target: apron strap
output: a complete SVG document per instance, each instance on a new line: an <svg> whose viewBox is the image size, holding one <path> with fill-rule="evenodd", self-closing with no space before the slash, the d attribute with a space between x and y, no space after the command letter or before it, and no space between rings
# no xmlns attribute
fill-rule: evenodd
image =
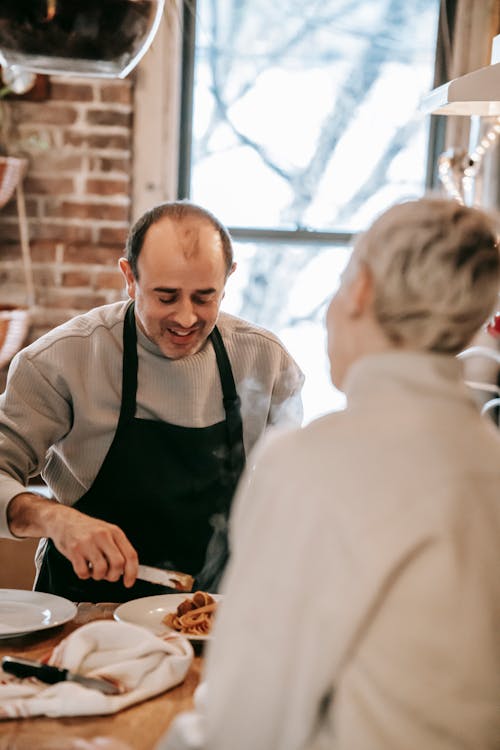
<svg viewBox="0 0 500 750"><path fill-rule="evenodd" d="M122 395L121 406L117 430L132 419L134 418L136 409L136 398L138 370L137 337L134 309L134 301L132 301L127 309L124 322L123 339L123 343L124 351L122 361Z"/></svg>
<svg viewBox="0 0 500 750"><path fill-rule="evenodd" d="M223 403L226 415L226 425L228 440L228 445L230 449L229 458L231 470L239 477L245 466L245 456L243 440L243 427L240 408L241 402L237 392L230 362L219 329L215 326L210 336L215 352L223 394Z"/></svg>

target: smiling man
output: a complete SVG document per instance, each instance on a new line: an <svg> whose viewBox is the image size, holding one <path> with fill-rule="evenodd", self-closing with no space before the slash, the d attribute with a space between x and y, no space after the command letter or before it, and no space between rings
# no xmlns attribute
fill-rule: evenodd
<svg viewBox="0 0 500 750"><path fill-rule="evenodd" d="M120 259L120 267L126 279L128 295L135 300L136 320L142 332L159 347L165 357L176 359L194 354L202 348L213 329L217 320L227 278L234 270L230 240L225 229L212 223L190 206L190 213L186 213L186 204L180 203L175 213L169 206L165 214L163 207L146 215L131 235L128 245L127 258Z"/></svg>
<svg viewBox="0 0 500 750"><path fill-rule="evenodd" d="M130 299L91 310L53 330L22 351L12 363L5 393L0 398L0 533L4 536L45 538L37 555L37 589L80 601L121 601L169 590L136 581L138 562L192 573L200 587L215 591L227 558L226 525L234 492L249 452L269 424L300 424L302 373L275 335L220 311L226 282L234 267L231 237L214 215L187 201L157 205L137 221L130 233L121 266ZM55 500L40 497L27 490L28 478L41 472Z"/></svg>

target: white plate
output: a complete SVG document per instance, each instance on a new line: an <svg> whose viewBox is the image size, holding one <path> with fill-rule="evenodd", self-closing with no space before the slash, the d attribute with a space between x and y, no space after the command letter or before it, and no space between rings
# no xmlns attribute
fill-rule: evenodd
<svg viewBox="0 0 500 750"><path fill-rule="evenodd" d="M169 632L179 632L174 631L163 623L163 618L169 613L175 612L179 604L186 599L190 598L192 594L181 593L183 594L168 594L145 597L129 601L117 607L113 614L116 620L140 625L145 627L157 635L162 636ZM203 641L211 639L211 635L191 635L182 633L186 638L192 641ZM213 599L218 602L222 599L221 595L213 594Z"/></svg>
<svg viewBox="0 0 500 750"><path fill-rule="evenodd" d="M77 611L76 605L67 599L54 595L36 591L9 589L0 589L0 638L10 638L58 626L73 619Z"/></svg>

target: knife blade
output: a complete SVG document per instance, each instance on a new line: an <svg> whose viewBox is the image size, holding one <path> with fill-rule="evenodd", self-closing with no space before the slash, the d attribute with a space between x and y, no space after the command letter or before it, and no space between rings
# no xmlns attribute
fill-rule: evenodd
<svg viewBox="0 0 500 750"><path fill-rule="evenodd" d="M120 688L111 682L104 679L92 678L60 668L38 661L16 657L4 656L1 661L1 665L4 672L11 674L18 678L35 677L41 681L48 684L54 684L63 681L73 681L85 687L98 690L109 695L115 695L121 692Z"/></svg>
<svg viewBox="0 0 500 750"><path fill-rule="evenodd" d="M189 592L192 590L194 579L191 575L179 571L167 570L146 565L139 564L137 578L148 582L170 587L182 592Z"/></svg>

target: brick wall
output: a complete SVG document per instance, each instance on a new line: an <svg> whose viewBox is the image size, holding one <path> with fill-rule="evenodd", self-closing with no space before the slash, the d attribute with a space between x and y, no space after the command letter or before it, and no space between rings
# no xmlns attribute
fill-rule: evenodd
<svg viewBox="0 0 500 750"><path fill-rule="evenodd" d="M81 311L122 298L125 294L123 281L116 262L122 253L130 219L132 184L132 110L133 80L115 81L92 79L70 80L53 77L50 82L48 99L40 102L19 100L3 101L10 122L8 150L10 155L25 154L30 160L24 184L34 275L36 299L28 341L32 341L49 329ZM25 295L15 197L0 210L0 305L24 305Z"/></svg>

